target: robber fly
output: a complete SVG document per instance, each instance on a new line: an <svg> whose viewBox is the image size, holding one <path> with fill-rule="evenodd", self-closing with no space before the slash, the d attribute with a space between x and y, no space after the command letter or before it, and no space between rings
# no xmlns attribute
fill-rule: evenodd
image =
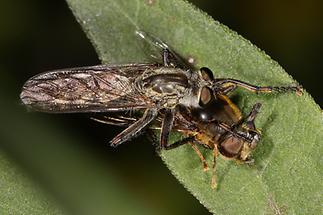
<svg viewBox="0 0 323 215"><path fill-rule="evenodd" d="M135 137L158 118L160 122L160 139L159 143L161 149L170 149L185 143L185 141L170 145L167 139L172 128L182 131L189 136L188 140L192 140L204 146L215 150L219 149L220 153L228 157L232 156L245 162L251 150L244 149L246 142L250 149L259 138L253 123L259 105L252 110L250 116L243 121L239 110L227 96L239 86L250 91L260 93L283 92L295 91L299 93L302 89L298 86L274 87L269 86L265 87L257 86L239 80L228 78L214 78L210 69L204 67L196 72L193 68L174 52L170 50L166 44L161 43L162 51L162 63L113 65L102 65L65 69L46 72L30 78L24 85L20 97L23 103L32 109L39 111L53 113L94 112L101 112L105 113L134 111L143 112L142 116L133 120L129 124L129 119L121 117L113 118L107 118L106 123L130 125L109 142L113 146L117 146ZM238 149L233 149L238 141ZM219 108L208 109L216 106Z"/></svg>
<svg viewBox="0 0 323 215"><path fill-rule="evenodd" d="M208 68L203 68L197 72L190 70L181 68L176 66L177 55L165 48L162 54L163 60L163 64L136 64L114 65L102 65L65 69L46 72L35 76L29 79L24 85L20 97L24 104L34 110L39 111L53 113L92 112L110 112L136 110L143 111L143 116L111 140L111 145L116 146L133 138L143 129L149 125L158 115L162 110L163 116L160 140L161 149L167 147L167 141L170 130L171 131L174 119L174 115L179 106L194 108L199 108L210 101L210 95L225 95L232 91L238 86L254 92L276 92L296 91L300 88L294 86L282 87L262 87L256 86L234 79L210 79L211 72Z"/></svg>

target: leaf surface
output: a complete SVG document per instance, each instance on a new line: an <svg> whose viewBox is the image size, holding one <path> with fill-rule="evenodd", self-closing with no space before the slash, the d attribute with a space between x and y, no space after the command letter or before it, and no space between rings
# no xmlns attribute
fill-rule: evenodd
<svg viewBox="0 0 323 215"><path fill-rule="evenodd" d="M300 97L293 94L253 94L238 89L234 96L238 105L246 115L254 103L260 102L264 105L255 123L262 131L262 140L253 154L255 161L254 166L238 165L231 161L219 159L217 166L218 188L213 191L210 186L210 172L203 172L199 159L188 145L174 150L161 152L162 159L177 178L195 197L213 213L218 214L319 214L322 210L322 160L321 156L323 135L322 116L320 108L306 92ZM182 56L187 59L193 59L197 68L205 66L211 69L217 77L235 78L257 85L267 85L280 86L289 85L295 82L280 66L262 51L245 39L188 3L183 1L167 0L138 0L134 1L126 0L66 0L96 49L99 56L103 63L136 63L151 62L149 50L135 33L139 30L155 36L166 43ZM212 151L202 151L211 163Z"/></svg>
<svg viewBox="0 0 323 215"><path fill-rule="evenodd" d="M0 178L0 213L3 214L46 214L66 214L55 200L52 199L25 174L20 168L15 165L13 161L9 159L7 155L1 150L0 153L0 167L1 171Z"/></svg>

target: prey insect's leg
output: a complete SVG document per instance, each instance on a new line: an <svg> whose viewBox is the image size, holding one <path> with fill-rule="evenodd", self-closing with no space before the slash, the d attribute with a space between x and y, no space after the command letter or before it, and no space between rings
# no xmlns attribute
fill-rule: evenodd
<svg viewBox="0 0 323 215"><path fill-rule="evenodd" d="M212 172L211 187L213 189L215 189L217 186L216 168L218 152L218 149L216 145L215 144L213 151L213 157Z"/></svg>
<svg viewBox="0 0 323 215"><path fill-rule="evenodd" d="M149 123L155 119L158 113L159 112L155 109L147 109L142 117L130 126L123 131L110 141L112 147L113 146L117 146L124 142L125 142L138 135L139 132L146 127Z"/></svg>
<svg viewBox="0 0 323 215"><path fill-rule="evenodd" d="M209 168L207 163L206 160L203 155L197 147L194 142L196 141L191 141L193 142L189 142L189 143L200 159L203 166L203 171L207 171Z"/></svg>
<svg viewBox="0 0 323 215"><path fill-rule="evenodd" d="M191 136L187 137L169 145L170 144L165 145L163 149L168 150L170 150L176 148L185 144L187 144L195 140L195 137L194 136Z"/></svg>
<svg viewBox="0 0 323 215"><path fill-rule="evenodd" d="M193 149L200 159L202 163L203 167L203 170L206 171L209 169L207 164L206 160L196 145L198 144L203 145L205 144L198 143L200 142L195 139L195 136L189 136L170 145L167 145L163 148L167 150L173 149L185 144L190 144Z"/></svg>
<svg viewBox="0 0 323 215"><path fill-rule="evenodd" d="M238 122L232 126L230 127L234 127L236 128L242 125L248 129L249 130L256 130L254 123L254 121L256 117L259 112L262 105L261 103L257 103L255 104L254 104L251 110L247 116L248 117L243 118ZM225 123L224 125L220 125L224 128L225 127Z"/></svg>
<svg viewBox="0 0 323 215"><path fill-rule="evenodd" d="M160 138L160 148L162 149L166 146L168 145L168 139L170 131L171 131L174 119L174 109L166 109L162 124Z"/></svg>
<svg viewBox="0 0 323 215"><path fill-rule="evenodd" d="M256 130L256 128L254 122L255 119L257 115L258 114L261 107L262 106L261 103L256 103L253 107L249 114L244 121L245 124L247 128L252 130Z"/></svg>
<svg viewBox="0 0 323 215"><path fill-rule="evenodd" d="M224 92L227 93L235 89L235 87L234 87L230 90L227 89L231 89L227 87L232 86L236 86L241 87L253 92L260 93L258 92L265 93L269 93L276 92L281 93L290 92L294 92L298 95L302 95L302 87L300 86L265 86L265 87L253 85L239 80L233 79L215 79L213 86L215 90L215 92L218 92L223 94Z"/></svg>

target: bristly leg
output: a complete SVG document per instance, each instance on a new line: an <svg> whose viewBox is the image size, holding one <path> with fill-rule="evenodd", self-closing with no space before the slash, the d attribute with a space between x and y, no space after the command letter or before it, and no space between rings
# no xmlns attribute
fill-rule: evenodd
<svg viewBox="0 0 323 215"><path fill-rule="evenodd" d="M195 140L195 136L190 136L188 137L187 137L175 142L175 143L164 145L162 149L169 150L173 149L186 144Z"/></svg>
<svg viewBox="0 0 323 215"><path fill-rule="evenodd" d="M298 85L294 86L258 86L247 83L239 80L233 79L227 78L229 79L215 79L214 83L213 84L213 89L215 93L222 94L226 94L232 91L237 87L241 87L250 91L257 93L271 93L275 92L277 93L294 92L298 95L302 95L302 91L303 91L302 87ZM234 86L232 87L230 89L230 86Z"/></svg>
<svg viewBox="0 0 323 215"><path fill-rule="evenodd" d="M196 145L201 145L205 147L207 147L206 146L198 141L197 141L195 136L189 136L174 143L166 145L164 145L162 149L169 150L176 148L183 145L187 144L191 145L191 146L200 159L203 166L203 171L207 171L209 168L206 160L203 155L200 151Z"/></svg>
<svg viewBox="0 0 323 215"><path fill-rule="evenodd" d="M170 58L169 60L170 51L166 48L164 48L163 51L163 57L162 55L163 59L163 64L165 67L169 67L170 65Z"/></svg>
<svg viewBox="0 0 323 215"><path fill-rule="evenodd" d="M115 147L137 136L141 130L145 128L151 122L157 117L158 111L155 109L147 109L142 117L133 124L127 128L110 141L111 145Z"/></svg>
<svg viewBox="0 0 323 215"><path fill-rule="evenodd" d="M102 118L93 117L89 118L97 122L109 125L119 126L122 127L128 126L134 123L137 119L132 117L128 117L119 115L117 116L105 116Z"/></svg>
<svg viewBox="0 0 323 215"><path fill-rule="evenodd" d="M217 187L217 183L216 168L217 162L218 150L217 146L214 146L213 151L213 157L212 172L211 187L212 189L216 189Z"/></svg>
<svg viewBox="0 0 323 215"><path fill-rule="evenodd" d="M193 149L200 159L201 162L203 166L203 171L205 172L209 170L209 168L206 160L203 155L198 148L194 142L196 141L191 141L193 142L189 142L189 143Z"/></svg>
<svg viewBox="0 0 323 215"><path fill-rule="evenodd" d="M166 109L165 112L164 117L162 122L160 138L160 148L166 148L164 147L168 145L168 140L170 132L171 132L174 120L174 109Z"/></svg>
<svg viewBox="0 0 323 215"><path fill-rule="evenodd" d="M261 103L256 103L252 108L252 109L249 114L245 119L244 122L248 129L253 130L255 131L256 129L254 121L256 117L259 112L262 105Z"/></svg>

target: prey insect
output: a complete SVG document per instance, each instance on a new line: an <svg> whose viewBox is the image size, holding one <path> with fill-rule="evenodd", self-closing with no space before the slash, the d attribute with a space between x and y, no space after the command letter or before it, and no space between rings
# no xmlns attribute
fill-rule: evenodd
<svg viewBox="0 0 323 215"><path fill-rule="evenodd" d="M65 69L46 72L30 78L23 87L20 97L23 103L32 109L39 111L53 113L94 112L99 112L103 113L135 111L142 113L141 117L131 118L119 116L115 117L108 117L102 121L111 124L129 126L109 142L113 146L117 146L137 136L154 121L159 121L160 132L159 149L171 149L187 143L191 144L200 157L206 169L207 164L196 146L198 144L213 150L215 160L219 152L226 157L232 158L246 162L249 161L249 155L261 136L254 126L254 120L261 104L256 104L247 118L243 118L239 110L227 96L238 87L257 93L286 92L301 93L301 88L297 86L273 87L269 86L263 87L250 84L239 80L228 78L214 78L210 69L204 67L196 71L179 56L162 43L162 63L113 65L102 65ZM172 129L178 130L188 137L173 144L168 144L168 137Z"/></svg>
<svg viewBox="0 0 323 215"><path fill-rule="evenodd" d="M209 169L205 158L196 146L197 144L213 151L212 177L211 188L217 188L216 177L216 163L218 155L220 154L225 158L235 160L240 163L251 163L254 161L250 157L251 152L255 149L259 140L260 140L261 134L255 125L254 121L261 108L261 104L257 103L253 106L249 114L244 118L237 106L231 102L228 97L221 95L216 96L209 94L211 98L209 102L204 107L191 109L188 107L182 107L181 114L183 118L179 118L178 123L174 127L187 136L187 138L185 138L172 144L173 148L187 143L191 145L199 157L203 165L205 171Z"/></svg>

